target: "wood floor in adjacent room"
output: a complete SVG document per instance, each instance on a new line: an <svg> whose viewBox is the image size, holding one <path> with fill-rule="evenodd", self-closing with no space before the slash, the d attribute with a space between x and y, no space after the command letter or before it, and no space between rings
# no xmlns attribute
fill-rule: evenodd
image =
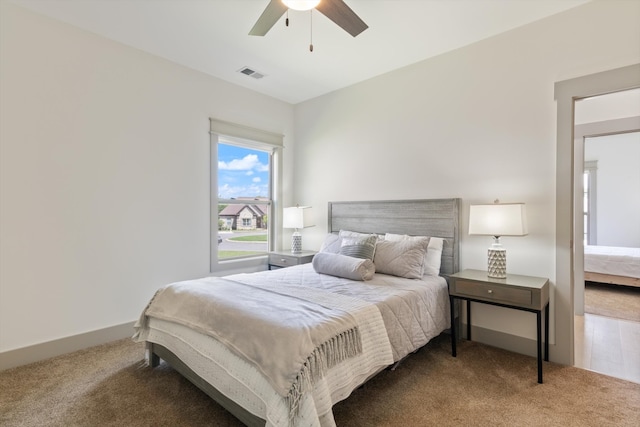
<svg viewBox="0 0 640 427"><path fill-rule="evenodd" d="M575 316L575 366L618 378L640 383L640 323L626 320L585 313L585 316Z"/></svg>

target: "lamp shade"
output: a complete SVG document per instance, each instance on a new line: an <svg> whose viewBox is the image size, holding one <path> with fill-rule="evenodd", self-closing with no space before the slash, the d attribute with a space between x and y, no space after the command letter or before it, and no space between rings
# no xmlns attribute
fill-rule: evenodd
<svg viewBox="0 0 640 427"><path fill-rule="evenodd" d="M298 206L294 207L283 208L283 228L287 228L300 229L313 226L310 216L311 210L309 206Z"/></svg>
<svg viewBox="0 0 640 427"><path fill-rule="evenodd" d="M469 235L475 235L504 236L523 236L528 234L526 218L526 212L524 203L514 203L510 204L494 204L470 205L469 228Z"/></svg>

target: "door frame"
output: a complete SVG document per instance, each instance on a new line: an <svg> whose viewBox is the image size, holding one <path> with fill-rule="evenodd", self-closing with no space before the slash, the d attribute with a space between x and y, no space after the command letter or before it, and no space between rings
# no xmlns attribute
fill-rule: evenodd
<svg viewBox="0 0 640 427"><path fill-rule="evenodd" d="M640 87L640 63L624 67L572 79L556 82L554 91L557 107L556 175L556 218L555 247L556 253L554 306L553 311L555 322L555 345L550 347L551 358L556 362L572 366L574 362L574 257L574 225L575 221L574 206L575 145L574 140L574 100Z"/></svg>

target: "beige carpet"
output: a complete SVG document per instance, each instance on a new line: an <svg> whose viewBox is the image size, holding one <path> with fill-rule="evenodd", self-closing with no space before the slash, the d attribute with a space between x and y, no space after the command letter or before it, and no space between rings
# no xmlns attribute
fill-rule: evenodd
<svg viewBox="0 0 640 427"><path fill-rule="evenodd" d="M640 287L634 287L606 284L591 282L585 282L585 312L587 313L633 321L640 322Z"/></svg>
<svg viewBox="0 0 640 427"><path fill-rule="evenodd" d="M460 342L458 358L451 357L449 336L443 335L409 358L395 371L384 371L347 399L333 407L337 426L635 426L640 425L640 385L587 371L546 362L544 366L544 385L537 384L535 359L471 342ZM0 426L239 426L239 422L165 364L155 369L144 367L141 362L143 347L128 340L116 342L0 373Z"/></svg>

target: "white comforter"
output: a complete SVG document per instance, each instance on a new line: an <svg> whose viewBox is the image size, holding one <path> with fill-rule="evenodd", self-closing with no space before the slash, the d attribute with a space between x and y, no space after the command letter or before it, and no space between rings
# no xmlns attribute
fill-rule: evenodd
<svg viewBox="0 0 640 427"><path fill-rule="evenodd" d="M233 280L251 284L267 280L283 284L297 284L329 290L345 296L345 300L355 302L363 349L362 355L347 360L330 369L322 379L316 383L312 392L304 395L295 425L326 426L336 425L330 408L337 402L345 398L372 375L425 344L449 326L449 308L446 281L440 277L426 277L422 280L405 279L378 274L371 281L361 282L318 274L308 264L274 271L228 276ZM201 377L248 411L266 420L266 426L289 426L288 405L263 376L250 364L240 358L215 339L178 324L151 317L140 338L166 346ZM364 300L373 304L362 304Z"/></svg>
<svg viewBox="0 0 640 427"><path fill-rule="evenodd" d="M585 271L590 272L613 275L636 278L640 278L640 248L617 247L601 246L585 246L584 251L584 267Z"/></svg>
<svg viewBox="0 0 640 427"><path fill-rule="evenodd" d="M342 295L354 297L375 304L381 312L392 346L394 362L399 360L422 346L449 326L449 303L446 281L441 277L424 276L423 280L407 279L381 274L375 274L373 280L365 281L357 281L316 273L310 264L293 268L289 268L272 271L269 280L278 283L296 284L328 290ZM242 274L229 277L246 283L258 283L264 279L261 274Z"/></svg>

